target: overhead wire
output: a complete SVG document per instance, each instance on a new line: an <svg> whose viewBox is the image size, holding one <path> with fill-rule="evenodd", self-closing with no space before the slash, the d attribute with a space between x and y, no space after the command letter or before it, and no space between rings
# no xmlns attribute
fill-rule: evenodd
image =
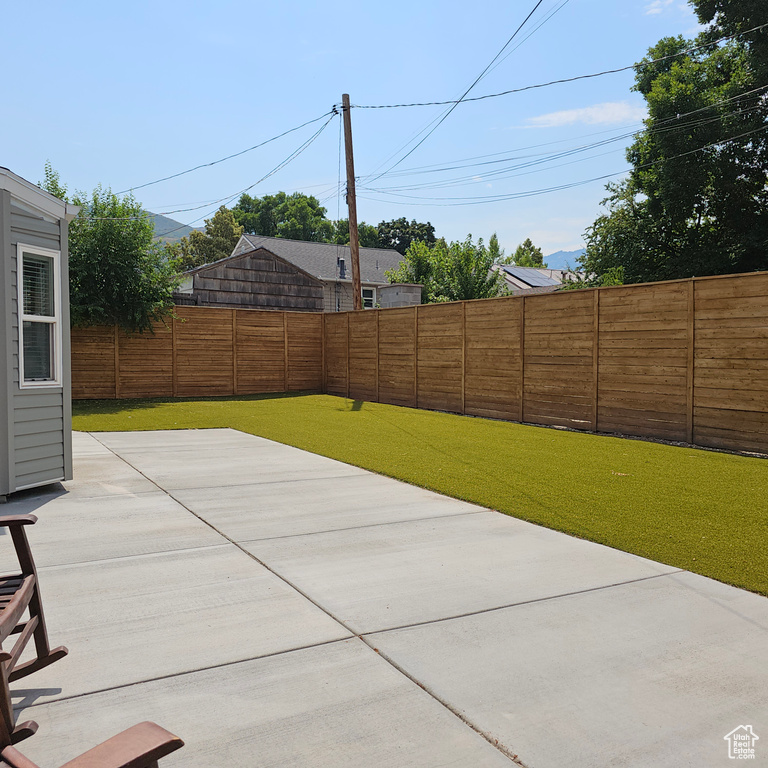
<svg viewBox="0 0 768 768"><path fill-rule="evenodd" d="M696 46L677 53L663 56L658 58L621 67L588 74L553 80L475 97L467 97L456 100L451 100L373 105L351 104L352 108L363 109L388 109L418 107L455 105L485 100L545 87L599 77L623 72L644 67L690 54L751 33L768 27L768 22L744 31L725 36L701 45Z"/></svg>
<svg viewBox="0 0 768 768"><path fill-rule="evenodd" d="M432 198L415 196L377 190L364 189L380 194L384 194L396 198L416 200L452 201L450 202L434 202L426 203L410 202L411 205L418 205L442 207L449 207L499 202L536 196L569 189L622 175L632 170L641 170L697 153L715 147L724 146L734 141L754 135L768 130L768 126L764 126L727 139L720 140L686 152L653 161L619 171L587 179L556 186L522 192L475 197L440 197ZM395 201L379 200L369 197L363 197L366 199L386 203Z"/></svg>
<svg viewBox="0 0 768 768"><path fill-rule="evenodd" d="M336 111L331 111L329 119L310 137L306 140L296 149L267 173L252 184L237 192L199 206L160 212L158 215L166 216L175 213L194 211L215 206L212 210L186 225L182 224L178 227L165 233L167 235L185 228L202 220L208 215L218 209L219 205L225 205L244 194L248 192L256 186L272 176L302 154L321 134L336 115ZM151 215L137 217L93 217L88 220L103 220L118 221L137 220L151 218Z"/></svg>
<svg viewBox="0 0 768 768"><path fill-rule="evenodd" d="M133 186L116 194L123 194L131 192L166 181L191 173L202 168L213 166L255 150L294 132L313 123L318 122L329 115L333 114L333 110L318 117L308 121L255 145L214 161L200 164L180 172L166 176L156 180Z"/></svg>
<svg viewBox="0 0 768 768"><path fill-rule="evenodd" d="M532 156L522 156L489 161L477 164L471 164L462 167L478 168L483 165L494 165L522 160L527 160L495 170L483 172L482 177L476 174L411 184L383 187L382 190L398 190L435 189L472 184L487 183L488 179L500 180L549 170L611 154L618 149L564 163L521 173L507 174L511 171L547 164L551 162L595 149L630 138L637 134L633 131L588 144L571 148L557 153L536 153ZM719 122L723 119L723 114L646 130L646 134L653 135L697 128ZM744 114L749 109L745 108L727 114L728 118ZM462 166L455 166L447 169L438 169L422 173L437 173L455 169ZM537 159L525 159L532 157Z"/></svg>
<svg viewBox="0 0 768 768"><path fill-rule="evenodd" d="M489 63L457 100L451 102L449 109L435 122L427 133L407 152L398 160L386 170L370 181L374 181L390 172L426 142L426 141L449 116L471 91L483 78L494 64L513 41L543 2L543 0L538 0L534 6L512 35ZM406 147L407 143L401 150L397 150L396 154Z"/></svg>

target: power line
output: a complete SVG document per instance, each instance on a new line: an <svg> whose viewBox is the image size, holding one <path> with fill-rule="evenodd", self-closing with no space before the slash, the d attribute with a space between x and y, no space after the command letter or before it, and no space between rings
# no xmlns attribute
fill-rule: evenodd
<svg viewBox="0 0 768 768"><path fill-rule="evenodd" d="M671 54L647 61L594 73L559 79L481 96L464 98L454 100L377 105L365 105L353 104L352 108L369 109L385 109L452 105L456 106L460 103L467 103L485 100L545 87L599 77L606 75L619 73L651 65L690 54L751 33L768 27L768 22L745 31L726 36L702 45L697 46L675 54Z"/></svg>
<svg viewBox="0 0 768 768"><path fill-rule="evenodd" d="M220 204L226 204L250 190L273 175L286 166L306 150L320 135L338 112L334 111L325 114L330 115L329 119L308 139L270 171L252 184L236 193L202 205L186 209L180 209L161 212L157 215L168 215L172 213L177 213L198 210L205 207L215 206L211 211L194 220L188 225L182 225L165 233L170 234L198 222L217 210ZM150 218L150 216L142 216L138 217L97 217L87 218L91 221L121 221L140 220Z"/></svg>
<svg viewBox="0 0 768 768"><path fill-rule="evenodd" d="M583 162L615 152L618 148L602 153L556 165L551 165L522 173L510 173L514 171L544 165L554 161L602 147L632 137L635 133L628 133L578 147L573 148L516 164L486 172L480 178L476 175L458 177L398 186L384 187L380 190L398 191L424 189L436 189L485 183L490 179L500 180L547 171L579 162ZM647 129L646 134L652 135L692 129L721 122L723 115L711 117L655 129ZM750 111L746 108L727 114L731 118ZM485 164L508 163L516 158L509 158L504 160L490 161Z"/></svg>
<svg viewBox="0 0 768 768"><path fill-rule="evenodd" d="M425 142L446 119L488 72L491 67L499 58L516 37L543 2L543 0L538 0L533 8L504 45L480 74L464 92L458 100L450 102L451 106L434 125L428 133L404 155L400 159L381 174L375 177L372 181L376 180L390 171L401 163Z"/></svg>
<svg viewBox="0 0 768 768"><path fill-rule="evenodd" d="M516 193L480 197L428 198L401 194L368 188L363 188L374 193L388 195L392 197L415 200L459 201L443 203L409 203L414 205L445 207L484 204L531 197L574 188L624 174L631 170L642 170L662 163L671 161L716 147L727 145L734 141L748 137L768 130L768 126L764 126L728 139L717 141L689 151L643 164L616 172L562 185ZM369 197L364 198L384 203L395 201L380 200Z"/></svg>
<svg viewBox="0 0 768 768"><path fill-rule="evenodd" d="M201 164L180 172L118 192L117 194L124 194L182 176L205 167L209 167L226 161L242 155L264 146L302 128L319 121L333 113L333 110L313 119L253 146L217 160Z"/></svg>
<svg viewBox="0 0 768 768"><path fill-rule="evenodd" d="M445 173L452 170L469 169L480 169L489 166L505 166L491 171L480 171L484 174L479 179L476 174L383 188L389 190L440 188L459 186L462 181L470 184L483 183L490 177L512 178L504 175L514 170L540 165L614 143L636 135L635 130L587 144L570 148L554 153L536 153L525 155L508 156L515 150L467 159L481 162L468 162L456 161L452 164L427 166L392 174L392 177L421 176ZM646 134L652 135L696 128L718 122L727 117L734 117L749 111L747 107L726 113L707 117L701 114L733 102L738 102L765 91L768 85L764 85L691 111L658 121L654 127L646 129ZM693 115L700 115L698 120L686 120ZM530 149L548 144L522 148Z"/></svg>

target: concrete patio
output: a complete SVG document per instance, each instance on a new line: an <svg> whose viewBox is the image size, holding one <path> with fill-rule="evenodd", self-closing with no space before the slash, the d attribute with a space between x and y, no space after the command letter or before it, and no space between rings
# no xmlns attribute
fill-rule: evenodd
<svg viewBox="0 0 768 768"><path fill-rule="evenodd" d="M69 646L69 657L11 686L20 718L38 720L40 732L21 746L41 766L56 766L136 721L152 719L185 739L186 747L160 763L164 766L256 768L418 768L508 766L728 766L726 734L746 723L760 736L755 764L768 764L768 599L696 575L533 525L258 437L225 430L75 434L75 481L15 496L1 514L35 513L40 521L28 531L38 566L51 641Z"/></svg>

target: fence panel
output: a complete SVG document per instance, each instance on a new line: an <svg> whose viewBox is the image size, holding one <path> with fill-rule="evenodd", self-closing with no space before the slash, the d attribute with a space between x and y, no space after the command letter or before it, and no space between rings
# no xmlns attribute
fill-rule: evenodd
<svg viewBox="0 0 768 768"><path fill-rule="evenodd" d="M116 364L115 360L116 348L115 340L117 331L111 327L93 327L91 328L74 328L71 332L71 363L72 395L73 399L99 398L116 398Z"/></svg>
<svg viewBox="0 0 768 768"><path fill-rule="evenodd" d="M418 405L423 408L461 413L463 409L463 365L464 343L463 315L464 304L457 303L424 305L418 308L418 326L417 359Z"/></svg>
<svg viewBox="0 0 768 768"><path fill-rule="evenodd" d="M629 286L600 292L599 311L598 413L597 429L601 431L653 436L686 441L688 403L689 283L670 283L661 285Z"/></svg>
<svg viewBox="0 0 768 768"><path fill-rule="evenodd" d="M123 332L118 333L118 349L119 369L117 397L125 398L165 397L173 395L173 331L170 320L167 325L156 322L153 327L153 333L133 334L128 335Z"/></svg>
<svg viewBox="0 0 768 768"><path fill-rule="evenodd" d="M416 346L417 342L416 329L417 308L397 308L386 310L379 310L379 378L378 385L380 402L406 406L417 406L416 370Z"/></svg>
<svg viewBox="0 0 768 768"><path fill-rule="evenodd" d="M178 319L174 321L175 349L174 358L175 396L219 396L234 394L233 315L234 310L198 307L176 307Z"/></svg>
<svg viewBox="0 0 768 768"><path fill-rule="evenodd" d="M292 312L285 314L287 326L285 353L287 359L288 379L287 389L291 391L310 390L322 390L322 315L313 313Z"/></svg>
<svg viewBox="0 0 768 768"><path fill-rule="evenodd" d="M768 450L768 273L695 282L694 311L696 344L694 366L694 442L705 446L763 452Z"/></svg>
<svg viewBox="0 0 768 768"><path fill-rule="evenodd" d="M283 313L253 310L236 310L237 394L254 394L286 391L285 353L285 318Z"/></svg>
<svg viewBox="0 0 768 768"><path fill-rule="evenodd" d="M521 339L523 299L515 298L503 298L481 301L470 301L465 304L465 414L509 420L520 420L521 389Z"/></svg>
<svg viewBox="0 0 768 768"><path fill-rule="evenodd" d="M524 399L522 420L533 423L591 429L594 417L595 388L593 351L594 335L594 292L587 290L526 296L524 326Z"/></svg>
<svg viewBox="0 0 768 768"><path fill-rule="evenodd" d="M357 400L375 400L377 396L378 358L378 333L377 312L358 312L349 315L349 396Z"/></svg>
<svg viewBox="0 0 768 768"><path fill-rule="evenodd" d="M338 314L327 314L325 318L325 349L326 389L327 393L344 396L348 394L348 318L346 314L336 313Z"/></svg>

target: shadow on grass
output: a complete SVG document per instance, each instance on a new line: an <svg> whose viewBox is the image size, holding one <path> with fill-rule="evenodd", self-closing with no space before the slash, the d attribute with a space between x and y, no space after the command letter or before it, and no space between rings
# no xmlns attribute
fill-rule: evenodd
<svg viewBox="0 0 768 768"><path fill-rule="evenodd" d="M299 398L309 395L319 394L315 391L296 391L298 392L221 396L171 397L153 398L135 398L99 400L73 400L73 415L106 414L118 414L132 410L144 410L168 404L190 402L235 402L258 401Z"/></svg>

